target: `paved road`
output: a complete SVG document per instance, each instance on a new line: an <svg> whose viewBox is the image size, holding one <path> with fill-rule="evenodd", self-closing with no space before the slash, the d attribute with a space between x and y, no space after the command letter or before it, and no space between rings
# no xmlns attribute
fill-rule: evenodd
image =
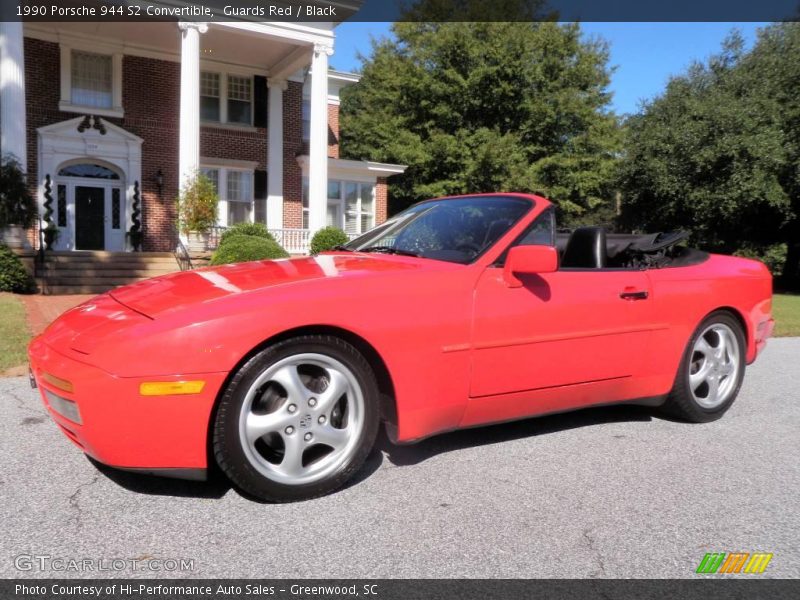
<svg viewBox="0 0 800 600"><path fill-rule="evenodd" d="M393 447L384 441L370 459L364 477L344 491L322 499L290 505L265 505L248 500L224 484L185 483L98 470L55 430L24 378L0 380L0 454L0 504L3 508L0 577L18 577L12 558L22 553L71 558L195 558L194 577L690 577L703 554L714 551L767 551L775 554L765 576L800 577L800 338L773 340L757 364L749 368L740 397L725 419L708 425L691 425L665 420L647 410L621 407L600 409L445 435L411 447ZM31 576L71 575L32 571Z"/></svg>

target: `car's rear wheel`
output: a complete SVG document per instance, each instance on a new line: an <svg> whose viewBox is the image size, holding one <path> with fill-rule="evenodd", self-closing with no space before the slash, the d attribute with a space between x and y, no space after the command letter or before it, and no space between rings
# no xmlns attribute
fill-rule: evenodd
<svg viewBox="0 0 800 600"><path fill-rule="evenodd" d="M312 335L294 338L275 344L255 355L235 374L220 400L214 425L213 448L217 462L230 479L245 491L264 500L280 502L312 498L332 492L347 482L360 468L373 446L379 423L378 389L374 374L363 356L350 344L333 336Z"/></svg>
<svg viewBox="0 0 800 600"><path fill-rule="evenodd" d="M698 327L691 338L684 353L674 386L665 405L668 412L683 419L694 422L708 422L720 418L731 406L739 392L745 371L745 340L741 325L731 314L725 311L718 311L708 316Z"/></svg>

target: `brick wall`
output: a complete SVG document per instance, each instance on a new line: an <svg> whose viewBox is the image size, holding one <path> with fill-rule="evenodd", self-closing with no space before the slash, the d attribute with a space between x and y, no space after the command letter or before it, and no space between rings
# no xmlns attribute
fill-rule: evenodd
<svg viewBox="0 0 800 600"><path fill-rule="evenodd" d="M387 178L383 177L379 177L377 180L375 192L376 205L375 224L378 225L386 221L388 214L388 191Z"/></svg>
<svg viewBox="0 0 800 600"><path fill-rule="evenodd" d="M307 150L302 138L302 83L290 81L284 94L284 120L283 124L284 142L284 181L283 228L302 228L302 172L296 158Z"/></svg>
<svg viewBox="0 0 800 600"><path fill-rule="evenodd" d="M328 104L328 156L334 158L340 158L339 147L339 106L334 104Z"/></svg>

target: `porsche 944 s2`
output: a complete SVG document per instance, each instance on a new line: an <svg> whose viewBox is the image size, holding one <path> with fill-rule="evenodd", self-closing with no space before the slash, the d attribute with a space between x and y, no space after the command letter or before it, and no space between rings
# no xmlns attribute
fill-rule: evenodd
<svg viewBox="0 0 800 600"><path fill-rule="evenodd" d="M330 493L354 476L370 452L381 423L395 443L411 442L445 431L618 402L658 405L687 421L702 422L720 418L736 399L747 365L755 360L771 333L771 275L760 261L704 253L679 244L683 234L617 235L596 227L581 227L568 234L557 233L553 206L542 197L518 194L491 194L424 200L339 249L312 257L252 262L180 272L118 288L66 312L29 345L32 376L52 417L66 436L95 460L118 468L183 477L202 477L215 463L241 489L264 500L289 501Z"/></svg>

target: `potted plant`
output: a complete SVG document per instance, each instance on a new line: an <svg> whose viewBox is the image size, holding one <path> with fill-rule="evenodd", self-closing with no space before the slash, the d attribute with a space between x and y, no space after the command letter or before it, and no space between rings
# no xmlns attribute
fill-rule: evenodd
<svg viewBox="0 0 800 600"><path fill-rule="evenodd" d="M179 225L182 233L187 236L188 250L194 252L201 252L209 250L209 237L211 228L217 223L218 209L218 196L213 182L202 173L198 172L188 179L181 190L178 200L178 207Z"/></svg>
<svg viewBox="0 0 800 600"><path fill-rule="evenodd" d="M143 231L131 229L127 234L129 241L134 252L139 252L142 244L143 238Z"/></svg>
<svg viewBox="0 0 800 600"><path fill-rule="evenodd" d="M47 226L44 228L43 232L46 250L52 250L60 235L60 231L58 227L52 222L48 222Z"/></svg>
<svg viewBox="0 0 800 600"><path fill-rule="evenodd" d="M0 234L4 243L10 248L24 248L28 246L26 231L32 224L35 217L35 203L27 185L26 177L19 162L13 156L5 156L0 161Z"/></svg>

